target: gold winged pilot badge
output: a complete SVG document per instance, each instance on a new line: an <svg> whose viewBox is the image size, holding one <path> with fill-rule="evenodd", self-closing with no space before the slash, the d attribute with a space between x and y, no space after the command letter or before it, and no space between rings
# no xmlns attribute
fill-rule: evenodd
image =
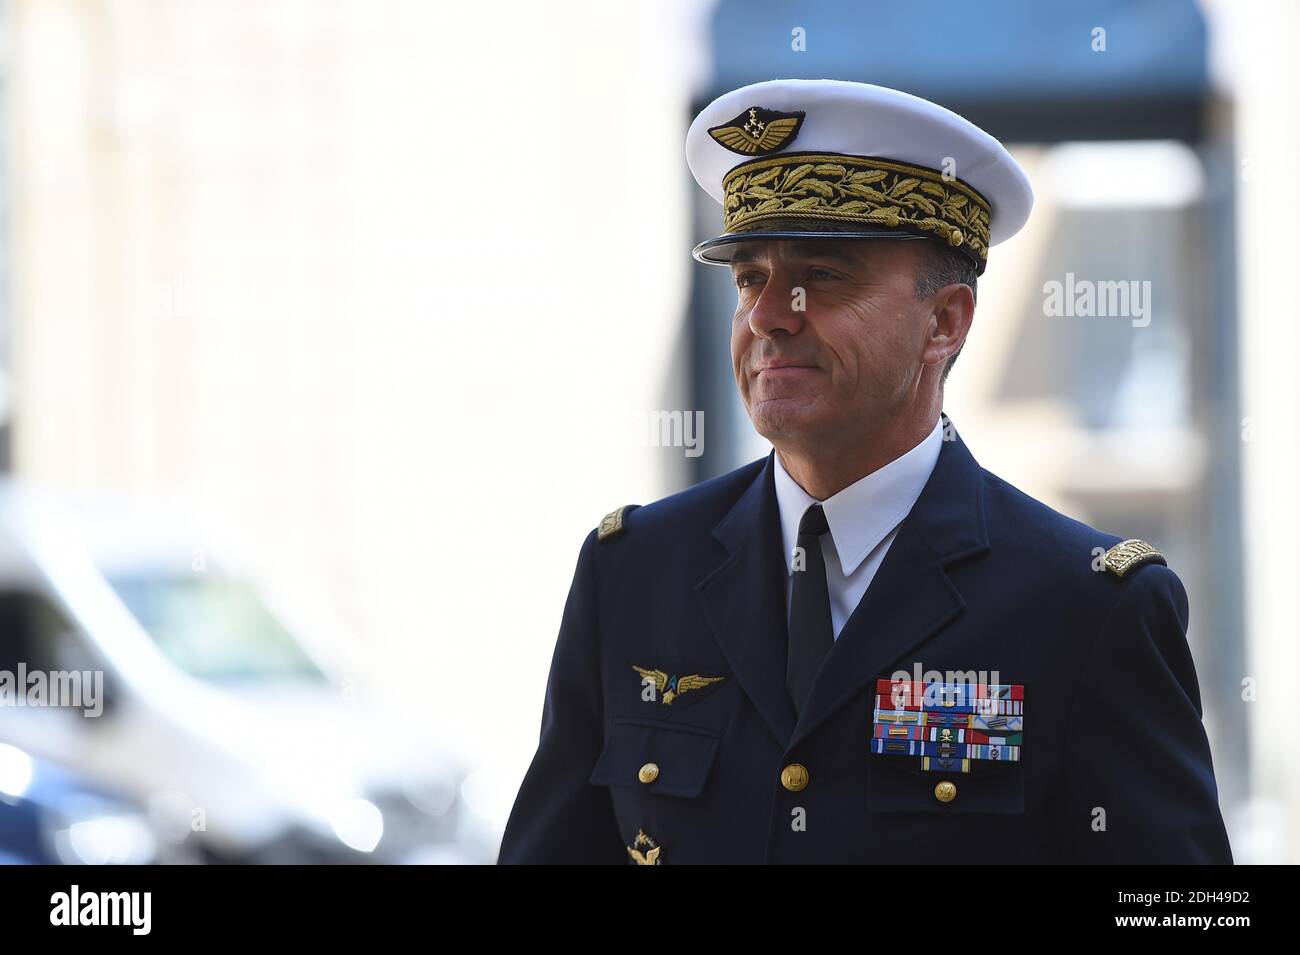
<svg viewBox="0 0 1300 955"><path fill-rule="evenodd" d="M681 676L671 676L663 670L653 670L633 665L633 669L641 675L644 684L646 680L653 680L655 687L659 694L663 704L669 705L679 696L691 690L702 688L723 680L725 677L706 677L696 674Z"/></svg>

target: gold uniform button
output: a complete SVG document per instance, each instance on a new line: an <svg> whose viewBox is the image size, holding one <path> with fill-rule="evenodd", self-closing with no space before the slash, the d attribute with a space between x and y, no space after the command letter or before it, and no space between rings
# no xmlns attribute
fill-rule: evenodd
<svg viewBox="0 0 1300 955"><path fill-rule="evenodd" d="M940 782L935 786L934 793L936 799L943 803L949 803L955 799L957 792L957 787L953 782L944 780Z"/></svg>
<svg viewBox="0 0 1300 955"><path fill-rule="evenodd" d="M649 784L655 781L659 774L659 768L656 763L648 762L641 767L638 773L639 781L645 784Z"/></svg>
<svg viewBox="0 0 1300 955"><path fill-rule="evenodd" d="M781 780L783 787L792 792L799 792L807 786L809 779L809 773L804 765L797 763L793 763L785 766L781 773Z"/></svg>
<svg viewBox="0 0 1300 955"><path fill-rule="evenodd" d="M949 233L948 240L952 246L960 246L964 240L964 236L960 229L954 229Z"/></svg>

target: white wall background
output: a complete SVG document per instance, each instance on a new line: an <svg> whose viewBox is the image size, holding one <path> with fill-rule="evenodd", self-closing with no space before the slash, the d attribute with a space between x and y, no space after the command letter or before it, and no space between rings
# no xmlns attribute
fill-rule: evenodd
<svg viewBox="0 0 1300 955"><path fill-rule="evenodd" d="M536 742L545 674L580 541L608 509L668 493L672 470L663 450L636 446L622 426L672 401L679 362L673 361L689 260L683 151L692 63L687 5L573 4L435 4L419 2L252 2L40 0L11 9L14 144L16 473L26 480L69 490L110 489L181 500L243 532L272 580L334 608L368 646L380 702L400 707L513 788Z"/></svg>

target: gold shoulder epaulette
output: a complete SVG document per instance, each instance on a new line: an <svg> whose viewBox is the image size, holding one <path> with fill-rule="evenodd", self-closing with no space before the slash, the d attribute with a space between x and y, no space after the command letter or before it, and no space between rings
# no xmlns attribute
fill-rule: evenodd
<svg viewBox="0 0 1300 955"><path fill-rule="evenodd" d="M602 541L622 533L625 529L625 515L640 505L625 505L603 516L598 526L598 539Z"/></svg>
<svg viewBox="0 0 1300 955"><path fill-rule="evenodd" d="M1148 543L1139 539L1127 539L1109 548L1104 555L1104 568L1122 578L1132 569L1148 562L1156 562L1167 565L1165 556Z"/></svg>

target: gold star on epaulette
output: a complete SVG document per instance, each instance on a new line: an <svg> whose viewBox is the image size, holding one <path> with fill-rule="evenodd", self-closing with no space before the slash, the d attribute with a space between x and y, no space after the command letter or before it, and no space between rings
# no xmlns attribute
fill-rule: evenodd
<svg viewBox="0 0 1300 955"><path fill-rule="evenodd" d="M624 523L627 512L628 513L639 505L625 505L603 516L598 526L598 540L602 541L622 533L626 527Z"/></svg>
<svg viewBox="0 0 1300 955"><path fill-rule="evenodd" d="M1113 546L1106 551L1103 561L1106 570L1122 578L1133 568L1149 562L1156 562L1167 565L1165 556L1148 543L1139 539L1127 539Z"/></svg>

